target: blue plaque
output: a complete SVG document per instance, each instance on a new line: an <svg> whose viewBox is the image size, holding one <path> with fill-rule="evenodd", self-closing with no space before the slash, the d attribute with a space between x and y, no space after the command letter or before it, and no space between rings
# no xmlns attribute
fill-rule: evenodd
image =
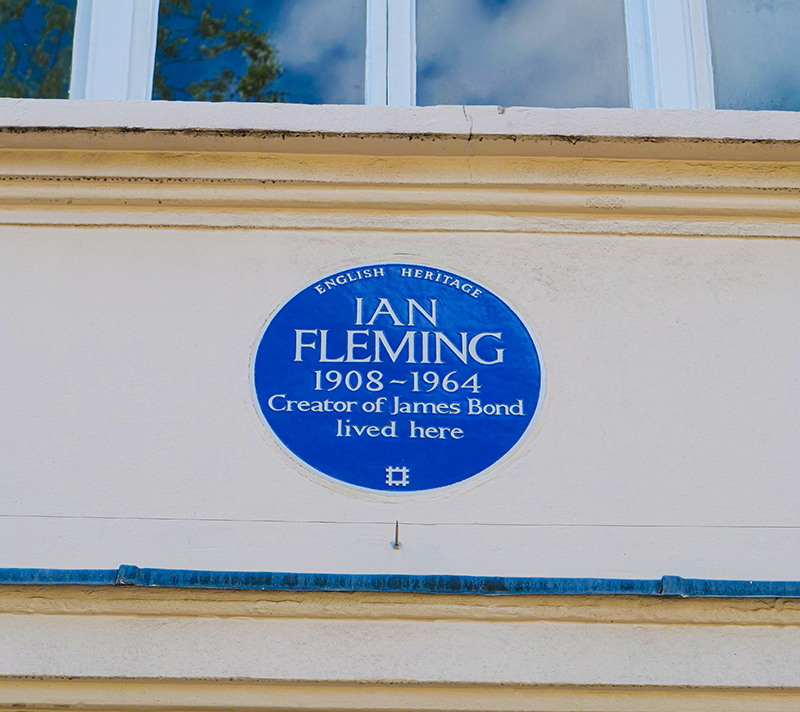
<svg viewBox="0 0 800 712"><path fill-rule="evenodd" d="M256 403L264 420L280 443L306 467L342 483L370 490L397 493L443 488L475 476L505 457L522 439L540 409L544 390L542 361L531 331L508 304L479 283L450 271L413 264L377 264L351 268L315 282L294 295L278 309L264 327L254 354L252 376Z"/></svg>

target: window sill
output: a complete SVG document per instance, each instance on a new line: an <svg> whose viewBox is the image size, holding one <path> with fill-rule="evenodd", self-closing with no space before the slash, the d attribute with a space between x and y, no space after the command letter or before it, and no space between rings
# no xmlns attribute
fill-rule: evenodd
<svg viewBox="0 0 800 712"><path fill-rule="evenodd" d="M512 155L578 157L800 161L800 125L795 112L688 111L668 110L505 108L492 106L386 107L324 105L82 101L13 99L0 99L0 148L311 153L339 153L405 155Z"/></svg>

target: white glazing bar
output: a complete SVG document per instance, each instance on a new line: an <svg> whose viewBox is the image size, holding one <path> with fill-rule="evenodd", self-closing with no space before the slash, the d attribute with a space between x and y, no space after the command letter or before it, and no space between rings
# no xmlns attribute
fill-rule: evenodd
<svg viewBox="0 0 800 712"><path fill-rule="evenodd" d="M70 94L71 99L146 100L151 97L156 44L159 0L79 0L77 9Z"/></svg>
<svg viewBox="0 0 800 712"><path fill-rule="evenodd" d="M711 53L705 0L625 0L626 19L629 50L629 74L632 108L695 109L714 109L713 74L711 64Z"/></svg>
<svg viewBox="0 0 800 712"><path fill-rule="evenodd" d="M392 106L415 106L416 100L416 0L388 0L387 103Z"/></svg>
<svg viewBox="0 0 800 712"><path fill-rule="evenodd" d="M648 5L648 0L625 0L625 15L627 40L630 99L632 108L652 108L656 107L653 64L654 60L651 47L650 15Z"/></svg>
<svg viewBox="0 0 800 712"><path fill-rule="evenodd" d="M693 50L698 109L705 110L711 110L716 108L710 35L708 17L707 0L688 0L690 13L690 22L692 34Z"/></svg>
<svg viewBox="0 0 800 712"><path fill-rule="evenodd" d="M365 95L365 105L387 105L387 34L388 30L387 9L387 0L367 0L367 27L366 50Z"/></svg>
<svg viewBox="0 0 800 712"><path fill-rule="evenodd" d="M128 91L128 100L151 100L152 94L158 23L159 0L135 0L133 20L133 40L131 46Z"/></svg>
<svg viewBox="0 0 800 712"><path fill-rule="evenodd" d="M73 41L71 75L69 94L70 99L82 99L86 97L86 82L88 66L89 42L89 36L91 24L92 6L92 0L78 0L76 11L76 18Z"/></svg>

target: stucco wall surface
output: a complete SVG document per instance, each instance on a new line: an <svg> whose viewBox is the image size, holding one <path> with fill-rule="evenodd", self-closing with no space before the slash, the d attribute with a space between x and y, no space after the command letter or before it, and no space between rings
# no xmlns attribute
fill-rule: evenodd
<svg viewBox="0 0 800 712"><path fill-rule="evenodd" d="M796 465L799 453L796 367L800 342L800 257L796 242L594 236L257 232L230 232L10 227L3 234L4 402L2 436L4 459L3 563L8 566L110 568L121 562L168 568L440 573L655 578L667 572L702 578L794 579L798 539ZM511 461L475 481L450 490L398 499L352 493L305 473L276 447L255 413L248 372L254 341L267 317L288 294L332 270L399 256L463 272L499 291L526 316L541 343L547 370L547 397L538 426ZM402 551L389 548L395 519L401 520Z"/></svg>
<svg viewBox="0 0 800 712"><path fill-rule="evenodd" d="M790 710L798 701L799 612L793 601L707 601L632 597L530 596L515 597L184 591L66 587L5 587L0 593L0 708L165 709L372 709L618 710Z"/></svg>
<svg viewBox="0 0 800 712"><path fill-rule="evenodd" d="M25 102L0 102L6 118L0 154L0 268L1 378L0 444L3 480L0 551L6 567L113 568L123 563L166 568L638 578L797 579L798 514L800 304L797 199L800 171L792 126L785 117L767 116L759 131L743 116L594 112L482 112L483 134L458 126L454 110L376 113L369 138L357 133L358 111L319 110L285 143L279 131L292 123L292 112L197 107L196 124L220 135L182 129L188 107L156 107L146 123L139 106L95 105L79 108L46 102L38 120ZM462 273L501 295L531 326L541 345L547 376L544 409L532 433L510 459L470 482L446 490L399 498L350 491L307 472L278 447L256 414L249 379L254 342L267 319L290 294L335 270L381 261L411 261ZM592 141L552 139L555 124ZM390 548L398 519L403 549Z"/></svg>
<svg viewBox="0 0 800 712"><path fill-rule="evenodd" d="M236 678L290 681L405 682L589 685L636 685L746 687L800 687L800 631L795 627L777 629L691 626L597 625L540 622L514 623L372 621L159 619L5 616L1 619L0 668L6 676L117 678Z"/></svg>

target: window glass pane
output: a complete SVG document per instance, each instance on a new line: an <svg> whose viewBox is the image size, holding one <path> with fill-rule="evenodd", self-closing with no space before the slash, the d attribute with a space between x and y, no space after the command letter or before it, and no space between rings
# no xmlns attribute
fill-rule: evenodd
<svg viewBox="0 0 800 712"><path fill-rule="evenodd" d="M752 110L800 110L800 2L796 0L708 0L709 20L717 108Z"/></svg>
<svg viewBox="0 0 800 712"><path fill-rule="evenodd" d="M73 38L77 0L0 0L0 96L22 98L68 98L71 67Z"/></svg>
<svg viewBox="0 0 800 712"><path fill-rule="evenodd" d="M623 0L417 0L418 104L490 104L506 106L588 107L629 107L626 40Z"/></svg>
<svg viewBox="0 0 800 712"><path fill-rule="evenodd" d="M254 101L308 103L364 103L366 25L366 0L160 0L158 41L153 99L221 101Z"/></svg>

